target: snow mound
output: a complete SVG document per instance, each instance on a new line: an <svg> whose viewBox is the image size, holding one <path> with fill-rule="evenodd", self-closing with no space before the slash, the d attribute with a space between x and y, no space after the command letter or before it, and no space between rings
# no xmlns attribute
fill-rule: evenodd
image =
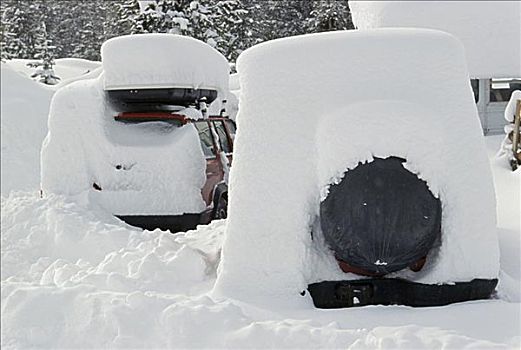
<svg viewBox="0 0 521 350"><path fill-rule="evenodd" d="M183 302L193 304L188 297L208 290L214 278L223 231L223 221L175 236L168 232L135 230L95 207L54 195L42 199L29 195L15 195L2 199L2 346L21 347L98 347L109 344L123 344L132 336L134 345L143 340L143 331L135 334L136 326L145 320L162 317L179 320L183 315ZM161 315L161 311L171 304L179 304L166 311ZM154 339L147 339L151 344L155 344ZM134 312L136 317L127 317Z"/></svg>
<svg viewBox="0 0 521 350"><path fill-rule="evenodd" d="M470 76L476 78L507 77L521 77L521 2L517 1L350 1L349 4L354 24L360 29L366 29L390 27L412 27L436 29L442 30L452 34L462 41L465 47Z"/></svg>
<svg viewBox="0 0 521 350"><path fill-rule="evenodd" d="M387 29L382 30L335 32L277 40L256 46L244 52L238 62L241 90L234 164L230 176L229 218L215 295L271 304L284 300L285 305L312 301L298 295L312 282L356 278L340 271L331 253L320 242L321 233L317 223L319 204L327 195L329 185L340 181L345 171L377 157L397 156L406 159L405 167L426 181L432 193L442 201L442 239L430 254L422 271L408 274L405 270L397 275L421 283L446 283L498 276L499 256L496 228L494 188L464 59L463 47L453 36L443 32L420 29Z"/></svg>
<svg viewBox="0 0 521 350"><path fill-rule="evenodd" d="M2 63L1 68L1 170L1 194L5 195L14 190L32 190L37 191L39 188L40 150L42 142L47 132L47 119L49 106L53 91L46 86L33 81L12 69L10 65Z"/></svg>
<svg viewBox="0 0 521 350"><path fill-rule="evenodd" d="M111 216L90 206L58 196L50 196L44 199L20 193L2 200L2 318L1 341L2 349L37 348L331 348L375 349L400 348L429 349L435 347L459 348L464 346L493 348L508 344L515 346L518 342L511 336L512 328L496 322L499 318L509 325L515 320L511 305L499 302L470 304L430 310L395 307L374 307L351 310L352 318L345 319L345 309L321 314L314 309L280 313L237 304L229 300L215 301L207 295L215 280L215 257L221 247L226 221L217 221L193 231L173 235L158 230L141 232L119 223ZM490 318L479 318L484 309ZM441 324L450 328L441 329L435 324Z"/></svg>
<svg viewBox="0 0 521 350"><path fill-rule="evenodd" d="M73 83L59 90L52 100L49 119L49 132L42 147L42 165L41 180L43 192L70 195L86 194L93 203L97 203L111 213L122 215L172 215L202 212L206 207L201 195L201 190L205 181L205 162L197 132L193 124L179 127L163 123L124 124L113 120L116 114L107 103L101 77L97 79L84 80Z"/></svg>
<svg viewBox="0 0 521 350"><path fill-rule="evenodd" d="M104 43L101 49L104 74L104 86L106 90L140 88L170 88L174 87L200 89L216 89L222 97L228 92L229 68L227 60L217 51L210 46L198 40L185 36L170 34L140 34L113 38Z"/></svg>
<svg viewBox="0 0 521 350"><path fill-rule="evenodd" d="M100 75L102 70L101 67L101 62L93 61L77 58L60 58L55 60L55 64L53 67L54 72L60 79L56 85L48 85L45 87L52 90L56 90L61 87L69 84L74 81L84 79L94 78ZM34 72L34 68L28 67L27 64L36 61L29 59L13 59L5 62L5 65L25 76L30 77Z"/></svg>

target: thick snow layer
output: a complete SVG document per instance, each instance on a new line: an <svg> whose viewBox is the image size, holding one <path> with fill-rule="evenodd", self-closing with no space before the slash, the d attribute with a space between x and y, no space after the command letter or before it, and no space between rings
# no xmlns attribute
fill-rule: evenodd
<svg viewBox="0 0 521 350"><path fill-rule="evenodd" d="M517 1L348 1L355 26L360 29L367 29L389 27L412 27L438 29L451 33L462 41L465 47L468 66L471 77L478 78L507 77L521 77L521 2Z"/></svg>
<svg viewBox="0 0 521 350"><path fill-rule="evenodd" d="M1 193L6 194L14 190L32 190L37 191L39 187L39 163L41 143L47 132L47 117L51 98L53 94L53 90L42 84L33 81L15 71L10 66L1 63L1 177Z"/></svg>
<svg viewBox="0 0 521 350"><path fill-rule="evenodd" d="M450 35L439 31L408 29L336 32L278 40L256 46L242 54L238 62L241 90L236 147L230 181L229 215L222 263L215 290L216 296L228 296L246 300L273 303L277 300L297 302L300 297L310 303L309 297L302 298L298 295L310 283L322 280L355 278L351 275L341 273L330 252L320 244L320 231L316 224L320 200L327 194L328 185L339 181L345 171L376 157L398 156L407 159L406 167L427 182L432 192L441 199L443 210L441 243L432 251L423 270L405 277L423 283L445 283L497 277L499 264L498 247L495 225L495 202L490 169L484 149L480 126L470 88L461 44Z"/></svg>
<svg viewBox="0 0 521 350"><path fill-rule="evenodd" d="M264 309L230 300L216 301L209 296L215 281L226 221L218 221L190 232L173 235L157 230L152 232L137 230L124 224L91 203L53 195L40 198L34 192L5 194L2 186L1 215L1 349L45 348L305 348L394 349L470 348L475 349L519 349L521 345L521 296L520 186L520 170L513 174L506 163L494 160L502 136L485 137L496 186L499 236L501 253L501 269L498 299L463 303L433 308L415 308L395 306L377 306L338 310L317 310L308 305L304 309L290 310L273 305ZM28 105L40 90L42 84L26 84L22 90L2 73L2 163L9 154L8 148L14 141L25 149L36 145L32 132L22 132L28 127L35 127L34 123L5 123L8 117L3 108L19 100ZM35 181L39 179L39 167L36 160L35 166L27 168L26 173L14 163L2 164L2 174L19 174L11 183L17 189L22 189L27 175ZM45 116L49 107L42 104L42 110L17 107L9 117L30 120L37 114ZM48 127L43 123L39 123L42 139ZM22 153L15 153L27 160L33 159ZM5 132L18 138L3 138ZM267 164L263 171L272 171ZM265 208L259 204L259 212Z"/></svg>
<svg viewBox="0 0 521 350"><path fill-rule="evenodd" d="M54 92L57 89L74 81L94 76L99 73L100 63L78 59L56 59L55 72L62 78L58 84L53 86L46 85L32 81L30 77L34 69L27 67L28 60L16 59L1 63L1 152L1 191L4 196L14 190L38 190L40 183L40 151L42 142L47 132L47 121L50 102Z"/></svg>
<svg viewBox="0 0 521 350"><path fill-rule="evenodd" d="M104 43L101 50L104 73L104 82L106 90L119 89L141 88L182 87L198 89L215 89L224 97L228 91L229 65L224 56L210 46L198 40L185 36L170 34L142 34L113 38Z"/></svg>
<svg viewBox="0 0 521 350"><path fill-rule="evenodd" d="M436 348L517 348L521 347L520 326L520 281L519 172L514 175L504 163L494 161L495 152L501 140L500 136L486 138L498 196L498 222L501 253L500 300L470 302L435 308L414 308L395 306L376 306L345 310L318 310L311 307L295 310L273 307L262 309L228 300L216 301L207 294L213 286L225 229L225 221L218 221L190 232L173 235L157 230L152 232L133 229L94 207L57 196L47 196L43 200L32 194L19 193L2 198L1 219L2 314L1 345L3 349L38 348L265 348L429 349Z"/></svg>
<svg viewBox="0 0 521 350"><path fill-rule="evenodd" d="M61 87L66 85L74 81L84 79L94 78L100 75L102 70L101 67L101 62L85 60L86 59L72 58L61 58L55 60L55 65L53 66L54 74L60 78L57 85L50 86L46 86L50 89L56 90ZM6 61L5 65L18 72L24 75L31 76L34 72L34 68L28 67L27 63L35 61L28 59L14 59Z"/></svg>
<svg viewBox="0 0 521 350"><path fill-rule="evenodd" d="M49 132L42 147L42 172L41 179L43 192L70 195L86 195L90 200L99 204L111 213L121 215L176 215L186 213L200 213L206 208L200 192L205 180L205 162L195 127L191 124L180 127L162 123L125 124L114 120L115 113L107 103L101 77L97 79L84 80L68 85L57 92L52 101L49 119ZM101 187L101 191L96 190L94 184Z"/></svg>

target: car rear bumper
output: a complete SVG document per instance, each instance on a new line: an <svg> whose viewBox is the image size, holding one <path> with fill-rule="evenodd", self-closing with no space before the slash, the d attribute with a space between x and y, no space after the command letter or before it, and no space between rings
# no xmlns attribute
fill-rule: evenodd
<svg viewBox="0 0 521 350"><path fill-rule="evenodd" d="M342 308L369 305L405 305L417 307L440 306L458 302L490 298L497 284L498 279L474 279L468 282L457 282L453 284L423 284L400 279L384 278L376 278L372 279L366 279L343 281L327 281L311 284L307 287L316 308Z"/></svg>
<svg viewBox="0 0 521 350"><path fill-rule="evenodd" d="M148 230L153 230L158 228L162 230L170 230L172 233L185 231L195 229L197 225L202 223L202 214L184 214L180 215L116 215L116 217L128 224L137 227Z"/></svg>

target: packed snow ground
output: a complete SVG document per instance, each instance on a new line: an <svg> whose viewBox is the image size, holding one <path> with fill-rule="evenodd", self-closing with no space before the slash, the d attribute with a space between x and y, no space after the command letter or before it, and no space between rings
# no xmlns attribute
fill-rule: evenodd
<svg viewBox="0 0 521 350"><path fill-rule="evenodd" d="M20 165L35 160L36 155L22 153L21 149L38 150L46 133L47 96L34 97L43 87L14 75L5 75L2 69L2 167L1 234L1 342L2 348L201 348L346 348L361 349L416 348L517 348L521 347L520 324L521 281L519 208L520 172L512 173L507 164L494 159L503 136L487 137L486 142L495 182L498 204L498 221L501 256L501 270L499 292L495 300L469 302L434 308L414 308L399 306L376 306L338 310L274 308L261 308L231 300L214 300L210 293L214 285L226 221L218 221L193 231L172 235L158 230L143 232L126 225L91 204L84 197L38 196L39 163L25 169ZM4 187L4 174L11 174L10 187ZM4 155L13 161L17 156L19 162L4 163ZM18 150L10 149L15 142L20 146ZM24 104L32 108L19 110ZM37 135L27 132L33 128Z"/></svg>

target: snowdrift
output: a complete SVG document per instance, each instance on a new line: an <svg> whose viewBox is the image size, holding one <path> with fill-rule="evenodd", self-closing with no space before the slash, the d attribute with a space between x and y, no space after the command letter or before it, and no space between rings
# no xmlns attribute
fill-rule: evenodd
<svg viewBox="0 0 521 350"><path fill-rule="evenodd" d="M474 78L508 78L521 76L521 2L517 1L350 1L349 4L354 24L358 29L365 29L391 27L412 27L436 29L442 30L452 34L461 40L464 44L470 76Z"/></svg>
<svg viewBox="0 0 521 350"><path fill-rule="evenodd" d="M308 284L321 281L360 278L342 272L321 237L320 227L317 223L320 203L327 197L330 185L340 182L346 171L375 158L400 157L406 159L405 168L426 182L430 190L442 203L441 239L428 255L426 264L420 272L401 271L393 275L424 284L450 283L480 278L497 279L499 265L494 190L468 77L462 44L449 34L433 30L390 29L328 33L277 40L248 49L238 60L241 90L236 147L230 181L229 215L221 265L214 292L216 296L227 296L250 301L274 303L284 299L286 305L299 301L299 293L306 290Z"/></svg>
<svg viewBox="0 0 521 350"><path fill-rule="evenodd" d="M1 70L1 153L1 195L7 195L10 191L17 190L37 191L39 187L40 152L41 144L47 132L47 119L50 101L53 94L53 90L44 85L35 82L12 69L12 65L1 63Z"/></svg>

